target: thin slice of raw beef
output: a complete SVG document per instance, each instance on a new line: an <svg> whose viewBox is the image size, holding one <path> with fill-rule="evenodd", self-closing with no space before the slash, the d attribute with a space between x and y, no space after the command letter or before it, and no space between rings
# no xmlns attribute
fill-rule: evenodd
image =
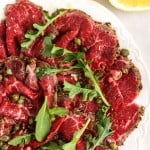
<svg viewBox="0 0 150 150"><path fill-rule="evenodd" d="M141 118L144 112L144 108L139 106L136 104L128 104L130 105L125 105L121 106L118 110L114 110L113 107L110 111L110 115L112 119L112 130L115 132L107 139L111 144L111 142L115 142L117 145L121 145L123 144L125 140L135 127L136 129L139 122L140 120L141 122Z"/></svg>
<svg viewBox="0 0 150 150"><path fill-rule="evenodd" d="M7 58L7 54L6 43L5 38L6 40L6 28L5 21L1 21L0 24L0 59L3 59Z"/></svg>
<svg viewBox="0 0 150 150"><path fill-rule="evenodd" d="M77 10L72 10L70 11L56 20L55 23L56 28L59 32L61 36L57 39L56 44L61 47L66 48L69 46L69 42L70 43L78 36L81 31L81 34L86 34L88 36L92 31L95 24L93 20L87 15L81 11Z"/></svg>
<svg viewBox="0 0 150 150"><path fill-rule="evenodd" d="M48 101L48 106L51 107L53 103L54 99L55 87L57 83L57 79L55 75L48 75L41 77L41 78L39 82L40 85L44 93L44 96L47 97Z"/></svg>
<svg viewBox="0 0 150 150"><path fill-rule="evenodd" d="M20 81L15 78L14 76L10 76L10 77L5 78L5 93L8 95L15 94L13 93L18 93L27 97L31 99L31 100L35 100L39 97L39 93L37 92L35 92L30 89Z"/></svg>
<svg viewBox="0 0 150 150"><path fill-rule="evenodd" d="M0 105L0 116L7 117L11 118L15 120L19 120L25 122L28 120L30 114L29 113L28 109L21 105L10 102L10 99L9 101L5 100L4 99Z"/></svg>
<svg viewBox="0 0 150 150"><path fill-rule="evenodd" d="M86 141L84 139L80 138L81 139L77 142L76 149L77 150L86 150Z"/></svg>
<svg viewBox="0 0 150 150"><path fill-rule="evenodd" d="M142 116L144 111L143 108L134 103L133 102L138 95L140 91L141 87L141 77L139 72L135 66L133 65L131 61L125 58L121 57L119 57L114 63L107 71L107 73L105 77L101 79L101 86L104 93L106 97L111 104L111 109L109 112L110 117L111 115L112 121L112 128L114 132L107 140L111 143L112 142L116 142L117 145L121 145L127 137L132 130L136 127L141 119L141 115Z"/></svg>
<svg viewBox="0 0 150 150"><path fill-rule="evenodd" d="M138 70L133 65L129 64L131 65L126 65L122 68L119 70L115 69L111 69L107 75L104 79L102 79L101 85L102 89L105 94L107 99L108 99L111 104L114 110L115 109L119 109L117 108L121 106L119 105L125 105L130 103L134 101L134 100L138 95L141 88L141 77ZM122 69L127 69L127 71L125 74Z"/></svg>
<svg viewBox="0 0 150 150"><path fill-rule="evenodd" d="M64 138L69 141L72 139L74 132L80 129L81 129L85 122L85 117L84 117L80 115L71 115L73 116L69 115L71 116L66 117L62 125L61 126L59 131L60 131L63 136L63 138Z"/></svg>
<svg viewBox="0 0 150 150"><path fill-rule="evenodd" d="M12 57L8 57L8 58L5 62L5 69L7 74L7 70L11 70L10 71L18 80L23 81L24 81L26 73L25 70L25 61L19 57L15 56L10 56Z"/></svg>
<svg viewBox="0 0 150 150"><path fill-rule="evenodd" d="M73 42L75 38L80 38L82 47L85 47L89 49L87 52L86 58L91 62L92 62L92 68L95 69L99 70L108 65L110 66L113 62L115 58L118 45L118 42L117 37L113 29L103 24L94 22L90 17L81 11L77 10L72 10L67 13L59 18L55 21L55 25L61 35L57 37L56 44L57 45L64 48L70 48L70 43L72 43ZM80 49L81 47L77 48Z"/></svg>
<svg viewBox="0 0 150 150"><path fill-rule="evenodd" d="M9 55L19 55L20 53L20 44L23 39L24 41L24 36L27 30L32 29L34 23L42 23L44 19L41 7L35 5L27 0L22 0L24 1L18 1L18 3L14 4L8 5L6 9L6 27L7 25L6 32L7 37L6 40L7 46Z"/></svg>

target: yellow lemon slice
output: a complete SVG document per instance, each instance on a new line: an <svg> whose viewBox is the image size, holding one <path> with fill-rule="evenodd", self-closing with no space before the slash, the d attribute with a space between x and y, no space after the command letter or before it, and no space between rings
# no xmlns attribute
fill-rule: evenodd
<svg viewBox="0 0 150 150"><path fill-rule="evenodd" d="M109 0L112 5L119 9L127 11L137 11L150 10L150 0Z"/></svg>

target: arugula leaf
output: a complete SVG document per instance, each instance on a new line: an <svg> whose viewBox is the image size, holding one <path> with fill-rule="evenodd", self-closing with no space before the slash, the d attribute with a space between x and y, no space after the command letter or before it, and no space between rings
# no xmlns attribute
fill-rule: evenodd
<svg viewBox="0 0 150 150"><path fill-rule="evenodd" d="M28 145L31 139L34 134L32 133L30 134L25 134L21 136L18 136L12 139L8 142L8 144L13 146L22 145Z"/></svg>
<svg viewBox="0 0 150 150"><path fill-rule="evenodd" d="M73 134L73 138L70 142L63 145L62 148L64 150L76 150L76 145L79 140L88 126L90 122L90 119L88 119L86 123L81 129L77 131Z"/></svg>
<svg viewBox="0 0 150 150"><path fill-rule="evenodd" d="M45 145L39 148L42 150L62 150L61 147L61 146L54 142L50 142Z"/></svg>
<svg viewBox="0 0 150 150"><path fill-rule="evenodd" d="M25 34L25 37L27 40L21 43L21 47L23 51L29 48L29 47L40 35L44 34L44 32L49 25L53 23L56 19L68 11L58 11L56 15L54 16L49 16L47 12L44 12L44 15L46 22L44 25L36 24L37 23L33 24L34 29L36 29L36 32L32 33L28 32Z"/></svg>
<svg viewBox="0 0 150 150"><path fill-rule="evenodd" d="M64 89L63 87L64 91L69 91L69 96L70 98L74 98L76 95L81 93L83 95L83 99L84 101L88 99L89 98L91 100L99 95L98 94L95 90L85 88L81 88L81 87L80 83L76 83L76 85L68 83L66 80L64 83Z"/></svg>
<svg viewBox="0 0 150 150"><path fill-rule="evenodd" d="M98 119L99 121L97 125L98 135L97 137L92 137L92 135L88 135L87 137L88 139L87 146L87 150L96 150L94 149L98 146L101 146L102 145L105 138L113 133L111 129L111 118L106 115L107 111L108 111L109 107L103 106L101 110L98 113Z"/></svg>
<svg viewBox="0 0 150 150"><path fill-rule="evenodd" d="M55 116L55 115L59 116L63 116L68 114L69 112L69 110L63 107L57 107L49 109L49 111L50 115Z"/></svg>
<svg viewBox="0 0 150 150"><path fill-rule="evenodd" d="M35 121L36 121L35 136L37 140L38 141L40 142L44 140L45 136L46 137L50 130L51 126L51 118L52 118L50 114L49 115L49 111L47 101L47 97L46 97L44 102L37 115Z"/></svg>
<svg viewBox="0 0 150 150"><path fill-rule="evenodd" d="M74 67L66 68L67 69L61 68L51 68L47 66L43 67L45 68L37 67L36 71L36 75L39 77L50 74L57 74L62 72L66 72L70 70L74 69Z"/></svg>
<svg viewBox="0 0 150 150"><path fill-rule="evenodd" d="M70 53L72 52L66 49L64 49L60 47L57 47L54 43L53 45L50 37L51 36L46 36L44 39L45 48L43 54L43 55L49 57L47 56L55 57L59 57L69 53Z"/></svg>
<svg viewBox="0 0 150 150"><path fill-rule="evenodd" d="M45 100L42 106L37 115L35 120L36 122L35 135L36 139L40 142L44 140L44 139L47 135L49 132L51 127L52 119L55 115L60 116L62 116L68 114L69 110L62 107L58 107L50 109L48 107L47 101L47 97L45 97Z"/></svg>
<svg viewBox="0 0 150 150"><path fill-rule="evenodd" d="M66 62L70 62L74 60L79 60L84 58L85 57L85 53L81 52L76 52L72 53L68 53L65 58L64 61Z"/></svg>

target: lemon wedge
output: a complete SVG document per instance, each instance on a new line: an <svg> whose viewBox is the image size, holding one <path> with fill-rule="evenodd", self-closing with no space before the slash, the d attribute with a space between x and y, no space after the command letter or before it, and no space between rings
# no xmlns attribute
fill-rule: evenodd
<svg viewBox="0 0 150 150"><path fill-rule="evenodd" d="M150 0L109 0L112 5L117 8L122 10L129 11L139 11L150 10Z"/></svg>

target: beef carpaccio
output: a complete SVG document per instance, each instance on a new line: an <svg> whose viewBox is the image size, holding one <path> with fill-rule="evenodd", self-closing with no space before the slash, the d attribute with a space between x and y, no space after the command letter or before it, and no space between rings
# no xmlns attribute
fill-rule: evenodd
<svg viewBox="0 0 150 150"><path fill-rule="evenodd" d="M115 31L109 23L96 22L87 14L79 10L58 10L51 15L40 7L26 0L20 0L13 4L6 5L5 13L6 17L0 24L0 149L7 150L46 150L44 149L55 150L118 150L133 129L137 127L140 120L144 112L144 108L136 104L134 100L138 95L142 87L140 74L138 70L128 57L129 53L128 49L120 49L119 42Z"/></svg>

